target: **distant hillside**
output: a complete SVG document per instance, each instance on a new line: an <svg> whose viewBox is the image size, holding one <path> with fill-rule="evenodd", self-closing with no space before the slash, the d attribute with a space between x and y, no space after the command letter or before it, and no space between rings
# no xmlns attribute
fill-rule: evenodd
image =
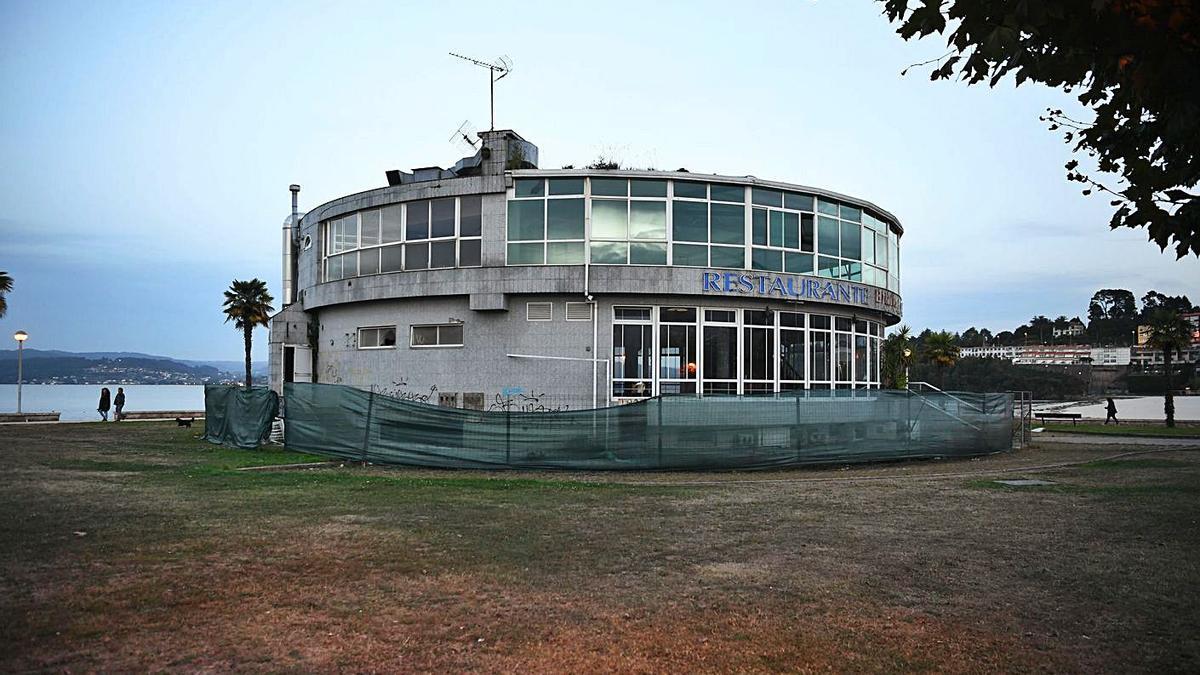
<svg viewBox="0 0 1200 675"><path fill-rule="evenodd" d="M94 353L78 354L53 350L26 349L23 358L23 382L33 384L200 384L225 382L237 379L236 372L201 363L193 363L162 357L124 353ZM15 350L2 350L0 354L0 383L11 384L17 381L17 354ZM237 362L214 362L238 364Z"/></svg>
<svg viewBox="0 0 1200 675"><path fill-rule="evenodd" d="M212 368L232 376L238 376L244 372L244 362L239 360L191 360L134 352L73 352L58 350L43 350L26 348L23 353L27 364L29 360L55 357L60 358L81 358L91 360L116 359L143 359L169 361L187 366ZM263 359L255 361L252 365L252 372L256 375L265 375L268 370L268 363ZM0 350L0 362L10 359L16 360L17 350Z"/></svg>

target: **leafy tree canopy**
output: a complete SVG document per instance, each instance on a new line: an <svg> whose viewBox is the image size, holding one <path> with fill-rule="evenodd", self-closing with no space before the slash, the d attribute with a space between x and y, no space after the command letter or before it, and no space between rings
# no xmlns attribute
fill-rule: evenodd
<svg viewBox="0 0 1200 675"><path fill-rule="evenodd" d="M904 40L934 34L945 35L949 50L930 74L931 80L958 78L972 84L986 81L992 87L1011 74L1017 85L1030 80L1078 94L1079 103L1091 110L1092 120L1075 120L1059 110L1049 110L1045 119L1051 131L1062 131L1075 150L1095 158L1099 171L1120 177L1111 188L1079 171L1077 159L1066 163L1067 179L1085 184L1084 195L1096 190L1107 193L1115 210L1109 227L1146 228L1150 239L1163 249L1173 244L1178 258L1191 253L1200 257L1200 195L1193 190L1200 180L1200 4L1191 0L882 0L888 20L899 24L897 32Z"/></svg>
<svg viewBox="0 0 1200 675"><path fill-rule="evenodd" d="M1088 313L1089 321L1112 319L1132 319L1137 317L1138 313L1134 296L1130 291L1123 289L1104 289L1096 291L1089 304Z"/></svg>

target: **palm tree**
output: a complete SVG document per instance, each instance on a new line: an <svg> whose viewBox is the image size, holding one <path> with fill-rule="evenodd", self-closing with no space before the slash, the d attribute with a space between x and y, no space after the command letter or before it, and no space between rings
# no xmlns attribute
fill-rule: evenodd
<svg viewBox="0 0 1200 675"><path fill-rule="evenodd" d="M955 365L959 358L959 349L952 334L946 331L934 332L927 336L922 345L922 359L937 368L939 373L939 385L944 389L945 368Z"/></svg>
<svg viewBox="0 0 1200 675"><path fill-rule="evenodd" d="M1172 375L1172 356L1188 346L1191 340L1191 325L1175 312L1166 310L1157 310L1151 317L1151 329L1147 344L1162 351L1164 360L1165 382L1165 395L1164 410L1167 427L1175 427Z"/></svg>
<svg viewBox="0 0 1200 675"><path fill-rule="evenodd" d="M227 322L234 321L235 329L243 331L245 351L245 366L246 370L245 387L251 388L251 358L252 332L255 326L260 325L265 327L269 325L270 314L275 311L271 304L273 298L269 293L265 282L256 278L249 281L234 280L229 290L224 291L225 300L223 304Z"/></svg>
<svg viewBox="0 0 1200 675"><path fill-rule="evenodd" d="M883 385L890 389L903 389L907 387L907 368L912 365L914 351L909 326L901 325L883 341Z"/></svg>
<svg viewBox="0 0 1200 675"><path fill-rule="evenodd" d="M6 315L7 310L6 295L13 289L13 281L11 275L4 271L0 271L0 318Z"/></svg>

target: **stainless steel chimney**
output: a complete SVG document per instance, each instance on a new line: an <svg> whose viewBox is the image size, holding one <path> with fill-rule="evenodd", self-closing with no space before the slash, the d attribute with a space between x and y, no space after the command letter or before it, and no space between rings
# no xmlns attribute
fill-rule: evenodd
<svg viewBox="0 0 1200 675"><path fill-rule="evenodd" d="M293 183L289 188L291 195L291 215L285 222L283 228L283 307L291 304L295 298L295 285L298 272L299 213L298 208L298 195L301 186Z"/></svg>

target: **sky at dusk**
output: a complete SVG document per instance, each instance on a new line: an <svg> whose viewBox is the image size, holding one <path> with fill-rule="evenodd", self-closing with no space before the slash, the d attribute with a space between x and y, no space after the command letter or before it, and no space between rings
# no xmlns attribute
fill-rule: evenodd
<svg viewBox="0 0 1200 675"><path fill-rule="evenodd" d="M1089 296L1098 288L1128 288L1139 298L1150 288L1200 301L1200 262L1161 253L1140 230L1109 231L1111 208L1103 197L1085 197L1063 177L1069 148L1037 118L1048 107L1077 108L1069 95L1035 85L986 87L929 81L926 70L900 76L903 67L944 53L942 41L902 42L874 2L863 0L763 3L656 3L40 2L0 0L0 157L0 267L16 279L0 331L28 330L30 347L84 351L136 351L199 359L239 359L242 336L222 321L221 294L233 278L261 277L280 296L280 226L290 207L289 183L300 183L302 211L344 194L384 186L387 169L452 164L465 153L447 140L465 118L487 129L487 73L447 55L450 50L490 60L504 53L514 61L514 73L497 85L497 127L513 129L539 147L542 168L586 164L602 153L632 166L744 175L826 188L870 200L898 216L905 228L901 254L905 323L915 327L1011 329L1035 315L1085 315ZM257 333L256 359L265 356L266 331Z"/></svg>

